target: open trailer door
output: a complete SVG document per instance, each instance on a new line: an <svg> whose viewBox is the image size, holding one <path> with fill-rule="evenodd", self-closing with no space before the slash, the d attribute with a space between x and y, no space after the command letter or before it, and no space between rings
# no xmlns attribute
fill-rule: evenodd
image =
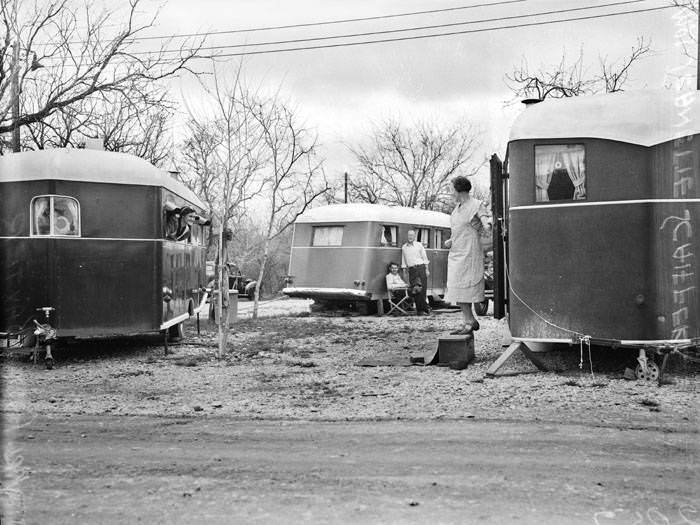
<svg viewBox="0 0 700 525"><path fill-rule="evenodd" d="M507 262L507 227L505 214L507 195L507 174L503 163L495 153L490 160L491 203L493 222L493 277L494 281L493 286L494 319L500 319L505 316L508 299Z"/></svg>

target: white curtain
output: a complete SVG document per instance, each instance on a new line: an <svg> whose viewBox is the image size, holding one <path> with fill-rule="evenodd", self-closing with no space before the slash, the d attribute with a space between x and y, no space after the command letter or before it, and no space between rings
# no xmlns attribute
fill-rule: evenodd
<svg viewBox="0 0 700 525"><path fill-rule="evenodd" d="M536 202L549 201L547 191L552 178L556 156L557 146L539 146L535 148L535 158L536 164L535 168L536 184Z"/></svg>
<svg viewBox="0 0 700 525"><path fill-rule="evenodd" d="M573 200L579 200L586 198L585 182L584 147L581 145L575 145L573 146L568 146L565 151L561 152L562 159L565 167L574 186L574 193Z"/></svg>
<svg viewBox="0 0 700 525"><path fill-rule="evenodd" d="M34 199L33 204L33 218L34 222L33 229L35 235L50 235L50 197L42 197Z"/></svg>
<svg viewBox="0 0 700 525"><path fill-rule="evenodd" d="M339 226L335 227L314 227L313 246L339 246L342 244L343 226Z"/></svg>

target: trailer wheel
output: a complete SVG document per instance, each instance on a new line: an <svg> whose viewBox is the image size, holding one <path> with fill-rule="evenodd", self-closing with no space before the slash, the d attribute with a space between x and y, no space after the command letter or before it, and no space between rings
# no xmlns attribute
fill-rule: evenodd
<svg viewBox="0 0 700 525"><path fill-rule="evenodd" d="M660 373L660 370L657 364L650 359L647 362L647 366L646 370L642 369L641 365L639 363L635 370L635 374L637 379L641 380L652 381L657 381Z"/></svg>
<svg viewBox="0 0 700 525"><path fill-rule="evenodd" d="M184 337L183 323L182 322L168 328L168 339L171 341L178 341L183 339Z"/></svg>
<svg viewBox="0 0 700 525"><path fill-rule="evenodd" d="M484 301L476 303L474 303L474 308L476 315L481 316L482 316L486 315L488 310L489 304L489 299L485 299Z"/></svg>

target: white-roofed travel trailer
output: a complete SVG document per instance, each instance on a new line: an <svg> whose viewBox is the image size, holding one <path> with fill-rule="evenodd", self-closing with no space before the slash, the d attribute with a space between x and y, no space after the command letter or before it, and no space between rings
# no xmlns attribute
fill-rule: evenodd
<svg viewBox="0 0 700 525"><path fill-rule="evenodd" d="M380 309L387 293L385 276L389 262L401 263L401 246L406 240L408 230L414 229L430 260L427 292L429 299L438 300L444 296L446 279L447 253L443 243L449 236L450 218L447 214L426 210L361 203L331 205L310 209L298 218L295 224L289 266L289 286L282 291L290 297L312 298L318 302L352 303L361 311L366 311L372 303Z"/></svg>
<svg viewBox="0 0 700 525"><path fill-rule="evenodd" d="M148 162L128 154L84 149L50 149L0 155L0 194L4 197L0 212L0 339L3 347L31 346L36 322L51 326L51 334L57 338L111 337L163 331L168 335L181 336L183 322L204 307L206 299L205 258L208 221L201 216L206 208L201 200L185 186Z"/></svg>
<svg viewBox="0 0 700 525"><path fill-rule="evenodd" d="M623 346L669 350L700 343L700 259L700 96L698 92L646 91L548 100L528 106L513 125L504 169L492 158L492 179L496 217L501 243L493 248L499 269L496 281L496 301L506 290L510 329L514 340L530 346L591 341L612 347ZM503 303L494 306L496 316L504 315Z"/></svg>

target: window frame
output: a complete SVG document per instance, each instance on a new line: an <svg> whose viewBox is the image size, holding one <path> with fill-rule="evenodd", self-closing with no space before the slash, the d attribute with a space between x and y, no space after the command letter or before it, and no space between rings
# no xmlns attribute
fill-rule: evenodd
<svg viewBox="0 0 700 525"><path fill-rule="evenodd" d="M30 206L30 237L41 237L78 238L82 236L81 206L79 200L72 196L56 194L43 194L41 195L35 195L30 201L29 208ZM55 233L55 221L54 217L55 211L55 198L67 199L75 203L77 212L75 220L76 224L76 232L72 234L59 234ZM43 234L35 232L36 220L34 209L34 205L37 199L42 199L48 197L50 214L49 225L49 234Z"/></svg>
<svg viewBox="0 0 700 525"><path fill-rule="evenodd" d="M342 246L344 235L344 225L314 225L312 230L311 243L311 247L335 247ZM322 229L333 230L331 229L340 230L340 237L338 243L316 244L316 236L317 232Z"/></svg>
<svg viewBox="0 0 700 525"><path fill-rule="evenodd" d="M431 238L431 228L421 226L417 226L413 228L416 232L416 240L421 243L424 248L428 249L432 247ZM421 232L427 232L427 240L423 240Z"/></svg>
<svg viewBox="0 0 700 525"><path fill-rule="evenodd" d="M434 249L442 249L443 247L444 239L443 230L439 228L435 228L433 231L433 239ZM439 238L439 243L438 240L438 236Z"/></svg>
<svg viewBox="0 0 700 525"><path fill-rule="evenodd" d="M391 224L382 224L381 228L380 237L380 247L399 247L399 238L398 240L399 232L399 226ZM383 241L385 237L384 233L386 228L391 229L392 233L392 237L394 237L393 241L388 243L384 243Z"/></svg>
<svg viewBox="0 0 700 525"><path fill-rule="evenodd" d="M556 143L547 143L533 144L533 186L534 194L533 202L539 205L551 203L553 204L560 203L570 203L589 200L588 187L587 150L587 145L583 142L579 142L567 143L560 142ZM538 148L555 148L557 147L565 149L572 147L581 147L583 151L584 181L583 183L584 195L582 198L575 198L576 186L567 169L567 174L569 178L574 186L574 194L571 199L543 200L538 200L537 170L537 154Z"/></svg>

